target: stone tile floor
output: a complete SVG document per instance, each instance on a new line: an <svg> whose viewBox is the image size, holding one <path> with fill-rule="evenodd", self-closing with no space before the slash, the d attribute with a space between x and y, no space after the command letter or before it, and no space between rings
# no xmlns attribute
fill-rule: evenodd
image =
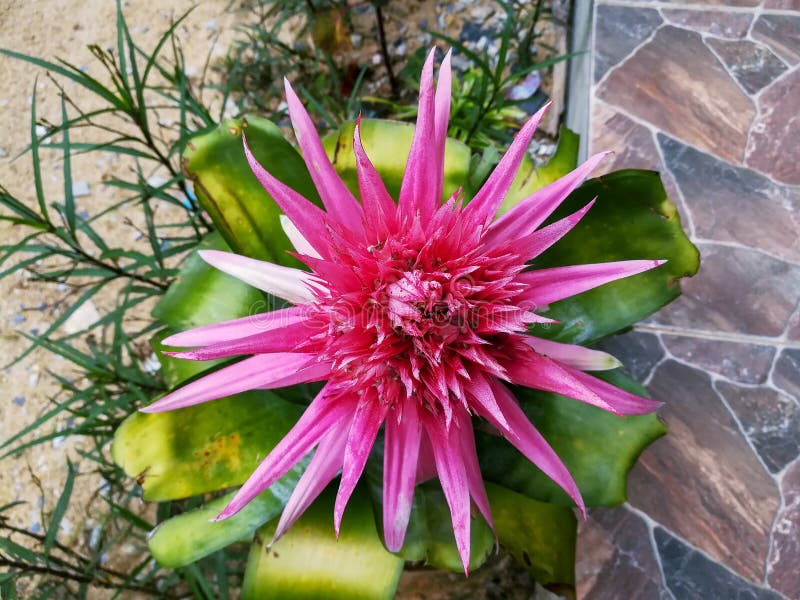
<svg viewBox="0 0 800 600"><path fill-rule="evenodd" d="M590 144L592 150L615 149L612 168L633 167L658 169L704 261L697 276L684 283L684 296L635 330L607 344L666 406L662 413L671 433L645 452L629 479L629 505L593 512L583 528L579 551L579 597L585 599L800 599L800 225L800 0L597 0L594 19Z"/></svg>

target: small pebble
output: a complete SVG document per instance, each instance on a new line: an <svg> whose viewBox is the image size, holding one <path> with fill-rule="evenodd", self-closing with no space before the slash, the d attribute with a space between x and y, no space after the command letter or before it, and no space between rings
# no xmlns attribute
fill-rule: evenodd
<svg viewBox="0 0 800 600"><path fill-rule="evenodd" d="M44 136L47 132L47 128L41 125L36 125L35 130L36 136L40 137Z"/></svg>
<svg viewBox="0 0 800 600"><path fill-rule="evenodd" d="M33 533L38 533L41 531L41 527L39 523L37 522L33 522L29 530Z"/></svg>
<svg viewBox="0 0 800 600"><path fill-rule="evenodd" d="M0 158L4 158L8 156L8 154L7 150L1 147L0 148Z"/></svg>
<svg viewBox="0 0 800 600"><path fill-rule="evenodd" d="M21 396L15 396L13 400L14 403L19 406L23 406L25 403L25 397Z"/></svg>
<svg viewBox="0 0 800 600"><path fill-rule="evenodd" d="M15 314L14 318L13 320L14 324L20 324L26 320L24 316L20 314Z"/></svg>
<svg viewBox="0 0 800 600"><path fill-rule="evenodd" d="M381 55L377 53L373 55L371 60L373 65L378 65L381 63L382 59Z"/></svg>
<svg viewBox="0 0 800 600"><path fill-rule="evenodd" d="M407 47L406 43L401 41L395 47L395 51L398 56L402 56L406 55Z"/></svg>
<svg viewBox="0 0 800 600"><path fill-rule="evenodd" d="M208 21L205 25L206 29L211 30L216 30L217 28L217 24L216 22L212 20L213 21Z"/></svg>
<svg viewBox="0 0 800 600"><path fill-rule="evenodd" d="M72 185L72 192L74 197L84 197L90 195L90 189L89 184L85 181L74 181Z"/></svg>
<svg viewBox="0 0 800 600"><path fill-rule="evenodd" d="M363 36L357 33L353 33L350 37L351 44L355 50L361 48L363 41Z"/></svg>

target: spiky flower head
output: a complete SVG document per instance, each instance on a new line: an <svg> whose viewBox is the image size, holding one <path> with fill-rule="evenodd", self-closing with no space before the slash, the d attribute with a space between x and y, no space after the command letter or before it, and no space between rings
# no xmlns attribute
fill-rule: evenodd
<svg viewBox="0 0 800 600"><path fill-rule="evenodd" d="M616 359L598 351L530 336L528 326L550 322L535 310L605 283L659 266L662 261L645 260L531 269L528 264L575 226L593 205L540 229L543 222L597 165L604 155L594 156L574 171L523 200L500 218L495 218L546 107L528 120L480 191L464 206L457 189L442 203L444 155L451 91L450 53L444 58L434 90L432 50L423 66L417 123L397 202L392 199L363 148L357 123L353 142L359 185L360 203L336 174L307 112L287 81L286 99L300 149L324 205L324 211L276 179L244 148L253 172L284 212L283 227L308 271L280 266L225 252L201 251L202 258L218 269L295 305L289 308L190 330L163 340L166 345L192 348L172 355L191 360L251 356L178 389L142 410L156 412L184 407L252 389L272 389L305 382L327 381L296 424L256 469L218 518L229 518L316 448L280 519L275 538L283 534L341 471L333 517L337 535L345 507L362 473L380 428L384 427L383 472L383 528L387 549L398 552L404 542L416 483L438 476L450 509L457 546L466 571L469 561L472 502L491 526L492 517L477 458L472 419L484 419L571 496L581 513L584 507L579 490L561 460L526 417L508 387L512 384L562 394L618 414L643 414L655 410L659 403L628 393L584 372L618 367Z"/></svg>

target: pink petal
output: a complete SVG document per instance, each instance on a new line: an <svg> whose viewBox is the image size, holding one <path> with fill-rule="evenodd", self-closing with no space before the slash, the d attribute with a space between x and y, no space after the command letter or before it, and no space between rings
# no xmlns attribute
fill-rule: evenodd
<svg viewBox="0 0 800 600"><path fill-rule="evenodd" d="M365 395L357 409L349 433L345 449L341 480L334 506L334 529L338 538L345 508L362 473L378 432L386 414L388 406L373 396Z"/></svg>
<svg viewBox="0 0 800 600"><path fill-rule="evenodd" d="M523 341L538 353L581 371L594 371L615 369L622 366L622 363L610 354L576 345L556 342L532 336L525 336Z"/></svg>
<svg viewBox="0 0 800 600"><path fill-rule="evenodd" d="M563 366L551 359L531 351L519 353L515 360L509 362L506 366L509 377L514 384L564 395L604 409L614 413L619 414L612 406L577 379L567 366Z"/></svg>
<svg viewBox="0 0 800 600"><path fill-rule="evenodd" d="M485 225L493 218L510 188L536 129L544 114L552 103L548 103L529 119L516 135L508 149L485 183L465 209L464 214L474 225L479 226Z"/></svg>
<svg viewBox="0 0 800 600"><path fill-rule="evenodd" d="M456 427L450 427L448 432L440 417L427 413L423 413L423 422L431 444L438 473L442 488L450 510L457 548L466 574L469 572L470 556L470 529L471 525L469 484L465 467L461 454L459 434Z"/></svg>
<svg viewBox="0 0 800 600"><path fill-rule="evenodd" d="M437 201L442 197L442 192L445 150L450 112L452 88L452 75L451 62L452 48L446 53L439 70L434 102L436 153L436 174L432 182L434 187L433 194Z"/></svg>
<svg viewBox="0 0 800 600"><path fill-rule="evenodd" d="M323 490L334 478L342 467L345 443L351 419L345 418L324 434L307 468L298 482L282 513L274 535L273 542L278 540L297 520Z"/></svg>
<svg viewBox="0 0 800 600"><path fill-rule="evenodd" d="M362 211L357 201L336 172L326 154L322 143L309 115L289 83L285 78L286 99L292 124L307 167L327 211L333 218L355 232L362 232Z"/></svg>
<svg viewBox="0 0 800 600"><path fill-rule="evenodd" d="M202 361L214 360L233 356L282 352L292 352L309 339L314 332L310 322L303 321L266 333L259 333L246 337L214 344L210 344L198 349L176 352L164 352L170 356L187 360Z"/></svg>
<svg viewBox="0 0 800 600"><path fill-rule="evenodd" d="M255 356L215 371L182 387L140 410L147 413L162 412L190 406L254 389L267 389L311 381L303 370L306 366L317 365L315 354L276 353Z"/></svg>
<svg viewBox="0 0 800 600"><path fill-rule="evenodd" d="M435 47L429 53L422 70L420 85L419 107L415 131L410 151L407 160L398 201L399 208L403 215L412 218L418 212L423 223L427 221L441 201L441 195L434 196L435 190L430 187L437 174L436 162L439 157L432 154L437 151L434 110L433 63Z"/></svg>
<svg viewBox="0 0 800 600"><path fill-rule="evenodd" d="M573 368L565 367L570 374L583 385L590 389L613 407L615 412L624 415L639 415L648 414L659 409L663 403L636 395L621 389L607 382Z"/></svg>
<svg viewBox="0 0 800 600"><path fill-rule="evenodd" d="M318 281L312 274L300 270L250 258L227 252L212 250L201 250L197 253L206 262L212 266L256 288L294 303L299 304L306 303L314 298L310 285Z"/></svg>
<svg viewBox="0 0 800 600"><path fill-rule="evenodd" d="M436 465L430 441L427 435L421 437L417 464L416 479L417 484L427 481L436 477L437 473Z"/></svg>
<svg viewBox="0 0 800 600"><path fill-rule="evenodd" d="M585 519L585 506L579 490L574 480L564 464L555 452L526 416L509 390L500 382L495 380L492 385L498 403L507 417L509 424L507 429L492 419L491 415L486 414L482 415L505 435L509 442L513 445L527 458L565 491L573 499Z"/></svg>
<svg viewBox="0 0 800 600"><path fill-rule="evenodd" d="M162 340L162 344L166 346L184 347L199 346L228 341L251 336L255 334L270 331L291 325L306 319L306 306L297 306L264 313L259 313L236 319L199 327L175 334Z"/></svg>
<svg viewBox="0 0 800 600"><path fill-rule="evenodd" d="M484 239L486 244L500 244L505 240L522 238L536 230L547 218L591 173L597 166L602 159L610 153L596 154L570 173L539 190L519 203L491 225Z"/></svg>
<svg viewBox="0 0 800 600"><path fill-rule="evenodd" d="M361 138L361 120L359 116L355 129L353 140L360 194L366 222L367 230L370 234L385 235L388 229L393 231L397 206L387 191L383 182L364 150Z"/></svg>
<svg viewBox="0 0 800 600"><path fill-rule="evenodd" d="M458 421L456 429L459 439L461 456L464 462L470 495L489 526L495 532L495 527L492 516L488 498L478 461L475 439L471 419L468 413L459 411Z"/></svg>
<svg viewBox="0 0 800 600"><path fill-rule="evenodd" d="M401 415L389 413L386 419L384 459L383 494L383 523L385 543L390 552L398 552L402 548L413 503L421 436L421 430L414 399L405 397Z"/></svg>
<svg viewBox="0 0 800 600"><path fill-rule="evenodd" d="M509 244L511 249L522 258L527 261L537 257L567 234L583 217L593 205L595 201L593 200L580 210L531 234Z"/></svg>
<svg viewBox="0 0 800 600"><path fill-rule="evenodd" d="M496 402L495 397L488 380L480 374L473 373L469 382L464 385L465 388L470 396L471 404L476 403L480 406L483 412L490 413L496 421L507 425L505 418Z"/></svg>
<svg viewBox="0 0 800 600"><path fill-rule="evenodd" d="M245 134L243 140L246 157L251 169L261 184L301 233L317 251L323 254L328 254L329 243L323 234L325 228L320 226L327 221L327 214L317 206L270 174L255 158L251 152L247 143Z"/></svg>
<svg viewBox="0 0 800 600"><path fill-rule="evenodd" d="M338 425L342 420L352 416L356 402L355 398L333 394L329 387L325 387L312 402L294 426L261 463L240 489L228 505L214 520L219 521L234 515L259 494L273 484L298 462L322 437L325 433Z"/></svg>
<svg viewBox="0 0 800 600"><path fill-rule="evenodd" d="M317 258L322 258L319 253L302 234L294 223L285 215L280 215L279 219L282 229L289 239L295 249L298 253Z"/></svg>
<svg viewBox="0 0 800 600"><path fill-rule="evenodd" d="M534 270L523 273L518 277L518 281L530 285L530 289L519 296L519 300L541 307L562 299L567 298L616 280L644 272L664 264L666 260L629 260L603 263L568 266Z"/></svg>

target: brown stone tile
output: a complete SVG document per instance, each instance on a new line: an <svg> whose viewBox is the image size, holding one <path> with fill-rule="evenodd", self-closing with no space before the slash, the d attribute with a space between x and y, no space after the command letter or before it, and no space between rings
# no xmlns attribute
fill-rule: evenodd
<svg viewBox="0 0 800 600"><path fill-rule="evenodd" d="M776 351L773 346L731 342L664 334L662 340L667 349L675 358L742 383L758 384L766 381Z"/></svg>
<svg viewBox="0 0 800 600"><path fill-rule="evenodd" d="M778 181L790 184L800 185L800 152L797 147L800 137L800 120L797 109L797 94L800 87L800 68L774 83L759 96L760 114L755 121L747 148L747 165L768 174ZM800 30L800 20L797 26Z"/></svg>
<svg viewBox="0 0 800 600"><path fill-rule="evenodd" d="M591 511L586 521L580 525L578 537L576 575L577 597L583 600L610 600L620 598L659 600L667 600L669 595L661 580L660 570L655 556L648 528L642 519L623 507L610 509L596 509Z"/></svg>
<svg viewBox="0 0 800 600"><path fill-rule="evenodd" d="M733 41L708 38L707 43L721 59L731 73L748 93L755 94L771 83L789 67L765 46L748 40L739 40Z"/></svg>
<svg viewBox="0 0 800 600"><path fill-rule="evenodd" d="M767 563L767 581L773 588L782 592L790 598L796 598L800 587L800 521L800 461L796 461L784 474L781 483L781 490L783 498L783 504L775 520L772 545Z"/></svg>
<svg viewBox="0 0 800 600"><path fill-rule="evenodd" d="M628 113L653 124L664 131L727 160L738 162L743 159L748 131L755 115L755 108L752 101L732 79L724 67L703 42L700 34L671 26L665 26L658 30L653 39L642 46L629 58L615 69L599 87L598 96L609 103L625 109Z"/></svg>
<svg viewBox="0 0 800 600"><path fill-rule="evenodd" d="M777 473L800 456L800 406L791 397L766 387L743 387L719 381L714 384L738 418L747 436L751 441L770 472Z"/></svg>
<svg viewBox="0 0 800 600"><path fill-rule="evenodd" d="M668 197L679 206L683 222L686 223L685 208L682 204L674 179L664 167L652 133L648 128L634 121L600 100L595 99L592 108L591 145L593 153L609 150L615 153L603 162L596 173L601 174L624 168L633 168L655 170L659 172Z"/></svg>
<svg viewBox="0 0 800 600"><path fill-rule="evenodd" d="M752 37L756 40L764 42L778 55L790 64L794 65L800 62L800 15L796 16L761 14L752 28Z"/></svg>
<svg viewBox="0 0 800 600"><path fill-rule="evenodd" d="M664 8L661 13L668 22L699 32L732 39L740 39L746 36L753 18L753 14L727 12L722 10L700 10L670 9Z"/></svg>
<svg viewBox="0 0 800 600"><path fill-rule="evenodd" d="M764 8L769 9L791 10L800 11L800 0L765 0Z"/></svg>
<svg viewBox="0 0 800 600"><path fill-rule="evenodd" d="M629 496L631 503L696 547L751 581L762 581L771 525L778 503L778 491L774 482L758 460L712 386L707 373L668 360L659 366L649 386L653 396L667 401L661 413L669 428L669 434L645 451L629 477Z"/></svg>
<svg viewBox="0 0 800 600"><path fill-rule="evenodd" d="M714 5L721 6L744 7L753 7L758 5L762 0L662 0L665 2L677 5L686 4L710 6Z"/></svg>
<svg viewBox="0 0 800 600"><path fill-rule="evenodd" d="M793 312L800 292L800 268L753 250L725 247L713 244L697 244L701 253L701 266L698 275L682 282L683 295L652 317L650 321L685 328L769 336L777 336L781 334Z"/></svg>
<svg viewBox="0 0 800 600"><path fill-rule="evenodd" d="M667 166L691 209L696 236L709 240L737 242L746 246L756 247L795 261L800 261L800 188L775 184L772 180L749 169L736 167L660 134L658 138Z"/></svg>
<svg viewBox="0 0 800 600"><path fill-rule="evenodd" d="M641 8L622 6L613 6L597 5L596 10L593 57L594 63L594 83L598 82L605 74L609 70L626 57L647 38L663 21L657 10L649 8Z"/></svg>
<svg viewBox="0 0 800 600"><path fill-rule="evenodd" d="M776 362L772 378L775 385L788 394L794 397L796 401L800 402L800 349L792 348L787 348L782 350Z"/></svg>

